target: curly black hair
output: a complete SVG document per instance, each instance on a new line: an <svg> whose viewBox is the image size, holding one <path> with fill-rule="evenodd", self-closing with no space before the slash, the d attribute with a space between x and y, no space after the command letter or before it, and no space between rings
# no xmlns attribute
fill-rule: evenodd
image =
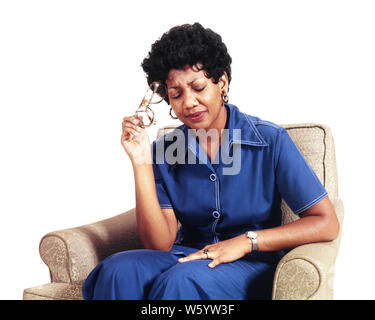
<svg viewBox="0 0 375 320"><path fill-rule="evenodd" d="M148 85L155 81L165 82L171 69L182 69L187 65L193 67L200 63L208 78L212 77L214 82L217 83L222 75L226 72L230 84L231 78L231 64L232 60L220 35L208 28L204 28L200 23L184 24L179 26L175 26L165 33L151 46L151 50L148 55L143 61L141 65L147 77Z"/></svg>

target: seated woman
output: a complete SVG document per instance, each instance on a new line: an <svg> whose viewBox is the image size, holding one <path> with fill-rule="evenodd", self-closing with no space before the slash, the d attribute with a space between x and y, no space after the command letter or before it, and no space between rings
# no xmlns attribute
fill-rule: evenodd
<svg viewBox="0 0 375 320"><path fill-rule="evenodd" d="M133 250L116 253L101 261L89 275L83 286L83 297L87 299L270 299L275 268L286 250L307 243L333 240L337 237L339 226L335 212L326 191L289 136L285 129L275 124L241 112L235 105L228 103L228 92L231 79L231 58L218 34L197 24L173 27L153 44L148 56L142 63L148 82L159 81L167 90L166 100L171 107L170 114L184 124L151 144L141 118L135 115L123 118L121 143L130 158L134 172L136 200L136 214L139 233L145 249ZM281 226L282 215L280 205L283 198L300 220ZM168 147L179 153L174 160L168 159Z"/></svg>

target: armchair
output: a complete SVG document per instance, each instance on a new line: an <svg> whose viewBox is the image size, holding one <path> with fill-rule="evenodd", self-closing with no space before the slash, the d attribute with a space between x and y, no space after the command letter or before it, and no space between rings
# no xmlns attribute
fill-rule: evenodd
<svg viewBox="0 0 375 320"><path fill-rule="evenodd" d="M340 223L340 235L333 241L308 244L297 247L288 252L280 261L275 272L274 278L272 299L278 300L287 299L333 299L333 289L334 267L339 247L344 213L343 203L338 196L338 185L334 141L329 128L321 124L294 124L292 125L283 125L325 187L334 206ZM82 285L90 271L104 258L116 252L143 247L138 234L136 225L135 210L132 209L114 217L78 227L61 230L48 233L41 239L39 248L40 256L49 269L51 282L43 285L25 289L23 293L23 299L28 300L42 299L57 300L75 300L82 299L81 289ZM286 203L282 200L283 224L289 223L299 218L291 210ZM175 127L170 126L159 129L158 137Z"/></svg>

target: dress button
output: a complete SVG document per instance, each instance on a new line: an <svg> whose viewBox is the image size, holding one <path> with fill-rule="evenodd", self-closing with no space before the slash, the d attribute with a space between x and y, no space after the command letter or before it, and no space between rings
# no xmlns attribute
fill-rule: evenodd
<svg viewBox="0 0 375 320"><path fill-rule="evenodd" d="M216 181L216 175L214 174L210 174L210 180L212 181Z"/></svg>
<svg viewBox="0 0 375 320"><path fill-rule="evenodd" d="M218 219L220 217L220 213L217 211L213 211L213 213L212 214L215 219Z"/></svg>

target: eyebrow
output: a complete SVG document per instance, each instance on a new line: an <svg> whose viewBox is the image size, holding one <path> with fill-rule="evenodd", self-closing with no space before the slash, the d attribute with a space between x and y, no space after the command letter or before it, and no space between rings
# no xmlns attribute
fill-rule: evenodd
<svg viewBox="0 0 375 320"><path fill-rule="evenodd" d="M204 77L200 77L200 78L195 79L188 83L188 85L192 85L195 81L202 79ZM173 86L169 88L168 89L168 90L173 89L177 89L180 87L178 86Z"/></svg>

